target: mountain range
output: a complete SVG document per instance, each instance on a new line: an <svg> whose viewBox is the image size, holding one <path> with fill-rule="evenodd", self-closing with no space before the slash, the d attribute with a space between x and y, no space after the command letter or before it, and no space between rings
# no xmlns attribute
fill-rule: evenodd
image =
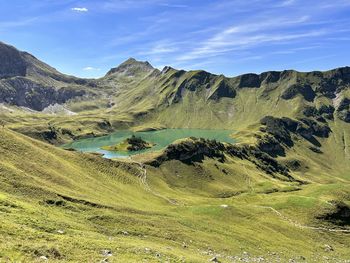
<svg viewBox="0 0 350 263"><path fill-rule="evenodd" d="M32 55L0 42L0 118L4 128L0 128L0 215L6 215L0 234L5 242L0 247L0 259L25 260L81 261L102 259L156 262L234 262L245 259L249 262L258 262L259 257L270 262L277 260L346 262L349 257L350 201L350 66L327 71L299 72L294 70L272 71L257 74L251 73L233 77L212 74L202 70L187 71L166 67L160 70L145 62L129 59L97 79L83 79L63 74ZM234 131L235 145L210 140L191 138L175 142L157 153L140 155L129 161L105 159L96 154L86 154L56 147L73 140L101 136L120 130L147 131L167 128L225 129Z"/></svg>

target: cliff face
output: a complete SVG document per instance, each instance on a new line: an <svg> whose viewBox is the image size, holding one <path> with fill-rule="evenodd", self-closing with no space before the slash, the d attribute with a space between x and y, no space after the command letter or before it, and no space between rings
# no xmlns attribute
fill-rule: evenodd
<svg viewBox="0 0 350 263"><path fill-rule="evenodd" d="M40 111L49 106L56 103L61 104L71 99L80 96L82 96L87 93L82 89L75 89L65 88L55 89L55 87L50 86L46 86L36 82L24 77L15 77L7 79L0 81L0 102L2 102L14 105L26 107L30 108L34 110Z"/></svg>
<svg viewBox="0 0 350 263"><path fill-rule="evenodd" d="M33 56L25 52L20 52L15 48L0 42L0 103L6 103L12 105L27 107L39 111L52 104L56 103L61 104L73 98L82 96L88 93L88 89L94 86L93 81L86 80L73 77L62 74L53 68L37 59Z"/></svg>
<svg viewBox="0 0 350 263"><path fill-rule="evenodd" d="M0 79L4 78L8 78L18 76L25 76L26 74L27 64L26 62L19 51L12 47L4 44L0 42Z"/></svg>

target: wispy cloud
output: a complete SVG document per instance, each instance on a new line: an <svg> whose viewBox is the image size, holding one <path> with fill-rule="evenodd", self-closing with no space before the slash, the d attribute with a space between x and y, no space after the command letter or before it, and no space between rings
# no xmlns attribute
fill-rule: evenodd
<svg viewBox="0 0 350 263"><path fill-rule="evenodd" d="M282 3L278 4L277 7L285 7L290 6L296 4L296 0L284 0L286 1L282 1Z"/></svg>
<svg viewBox="0 0 350 263"><path fill-rule="evenodd" d="M148 7L152 7L154 5L158 5L162 3L164 3L160 0L117 0L119 1L113 0L103 0L99 1L95 1L99 3L94 4L95 9L104 12L118 12L127 10L132 9L140 9Z"/></svg>
<svg viewBox="0 0 350 263"><path fill-rule="evenodd" d="M36 17L32 18L29 18L21 20L13 21L0 21L0 29L6 29L20 27L27 26L32 24L39 19Z"/></svg>
<svg viewBox="0 0 350 263"><path fill-rule="evenodd" d="M161 6L172 8L187 8L190 6L182 4L177 4L163 3L158 4Z"/></svg>
<svg viewBox="0 0 350 263"><path fill-rule="evenodd" d="M84 7L75 7L71 8L72 11L79 12L88 12L89 11L88 8Z"/></svg>
<svg viewBox="0 0 350 263"><path fill-rule="evenodd" d="M155 55L171 53L177 52L179 50L178 43L172 43L169 41L164 41L160 42L152 43L151 48L139 52L139 55Z"/></svg>
<svg viewBox="0 0 350 263"><path fill-rule="evenodd" d="M82 69L85 71L99 71L102 69L93 67L90 66L88 66Z"/></svg>
<svg viewBox="0 0 350 263"><path fill-rule="evenodd" d="M199 45L189 52L178 57L177 60L192 60L208 56L213 56L237 50L247 49L259 45L269 43L275 43L319 36L325 34L325 30L311 30L300 32L295 32L285 29L295 25L303 23L307 21L310 17L305 16L295 19L284 19L280 18L264 21L257 21L253 23L243 24L229 27L223 30L206 40L201 42Z"/></svg>

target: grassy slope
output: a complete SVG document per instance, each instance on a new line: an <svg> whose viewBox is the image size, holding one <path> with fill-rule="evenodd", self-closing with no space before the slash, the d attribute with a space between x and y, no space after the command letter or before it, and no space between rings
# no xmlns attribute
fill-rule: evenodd
<svg viewBox="0 0 350 263"><path fill-rule="evenodd" d="M329 206L328 202L339 190L348 193L348 176L343 178L341 187L337 178L329 185L311 184L296 192L285 192L296 186L268 178L246 161L231 159L226 163L218 164L213 160L206 160L202 165L190 166L177 162L167 162L158 169L147 167L147 180L152 190L147 192L140 184L137 175L141 175L137 165L105 160L97 156L64 151L5 129L0 129L0 157L0 207L1 227L0 257L21 261L37 259L42 254L54 261L63 260L75 262L102 260L101 249L111 249L114 254L110 261L140 262L143 258L149 262L163 262L167 259L173 262L205 262L216 253L223 262L229 262L229 256L241 255L244 251L269 258L290 258L302 255L308 258L320 259L324 255L336 258L349 258L349 252L346 244L350 241L348 235L305 229L295 226L264 206L272 206L290 218L303 224L314 225L313 213ZM47 200L64 200L57 194L75 199L66 200L64 206L46 204ZM217 198L223 193L244 193L230 198ZM330 253L324 252L324 244L331 244L336 250ZM270 194L260 194L276 188L282 191ZM169 203L168 198L176 200L176 205ZM85 204L75 200L86 200ZM267 253L278 252L275 256ZM63 229L63 234L57 233Z"/></svg>
<svg viewBox="0 0 350 263"><path fill-rule="evenodd" d="M349 150L350 133L349 125L337 119L329 122L332 130L330 138L321 140L323 155L310 151L308 142L300 141L281 161L297 159L310 169L303 168L293 172L293 176L311 183L293 191L300 186L271 179L246 161L230 159L228 163L220 164L212 160L206 160L203 164L193 167L174 161L165 163L158 169L148 167L148 181L153 192L145 191L135 176L140 173L136 165L124 164L120 167L111 168L111 162L95 156L89 156L63 151L12 132L1 130L1 152L0 171L1 179L0 208L3 224L0 232L6 241L0 245L1 255L13 258L26 256L31 260L41 255L54 256L55 252L51 248L56 247L67 261L80 261L101 259L100 249L110 248L118 254L113 259L138 262L146 257L151 261L164 261L168 257L177 262L183 255L188 262L206 262L212 255L207 255L210 247L220 255L240 255L243 251L266 256L269 251L283 252L286 258L303 255L309 258L323 257L349 258L348 244L350 235L299 228L267 207L273 207L290 219L304 225L320 225L314 215L330 208L329 200L349 200L350 161ZM132 78L125 75L99 80L104 89L96 96L82 100L71 101L65 105L80 114L73 117L24 113L20 111L0 116L8 122L9 128L35 137L50 126L67 129L77 136L100 135L110 131L99 125L107 120L112 125L111 130L139 125L143 127L163 127L218 128L235 129L241 142L253 142L252 135L259 127L255 124L265 115L299 117L304 107L313 104L304 100L299 96L289 101L281 99L281 92L296 79L294 73L276 90L273 85L256 88L241 88L234 99L207 100L208 95L215 91L223 76L211 76L212 80L210 90L200 86L196 91L183 90L180 102L172 104L173 95L183 82L195 78L200 72L179 73L172 69L159 75L153 73L146 78L144 72L139 72ZM43 200L59 199L57 193L110 207L98 208L69 201L65 207L42 205ZM317 96L314 105L333 104L332 100ZM324 244L329 244L336 248L334 252L324 253ZM176 199L177 205L168 204L167 199ZM61 136L56 142L65 141L70 137ZM300 77L314 78L314 76L300 73ZM64 229L65 235L58 234L57 229ZM347 89L340 96L349 96ZM229 208L221 208L221 204L228 204ZM123 235L120 231L128 231L129 235ZM189 246L185 249L182 245L184 241ZM161 258L156 257L157 252L161 254Z"/></svg>

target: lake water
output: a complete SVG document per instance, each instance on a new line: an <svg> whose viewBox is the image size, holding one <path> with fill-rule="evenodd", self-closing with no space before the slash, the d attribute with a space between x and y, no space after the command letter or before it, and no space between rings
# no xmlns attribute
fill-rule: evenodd
<svg viewBox="0 0 350 263"><path fill-rule="evenodd" d="M122 131L118 131L107 136L77 140L71 143L64 145L63 148L72 148L79 151L86 152L95 152L103 154L105 158L120 158L142 153L147 152L151 152L163 149L170 144L179 139L191 137L210 139L214 139L221 142L234 143L235 141L230 135L234 131L226 130L216 130L194 129L162 129L164 130L142 132ZM124 151L113 152L100 149L103 146L107 146L116 145L133 135L139 137L148 142L155 144L155 146L151 148L139 151L128 152Z"/></svg>

